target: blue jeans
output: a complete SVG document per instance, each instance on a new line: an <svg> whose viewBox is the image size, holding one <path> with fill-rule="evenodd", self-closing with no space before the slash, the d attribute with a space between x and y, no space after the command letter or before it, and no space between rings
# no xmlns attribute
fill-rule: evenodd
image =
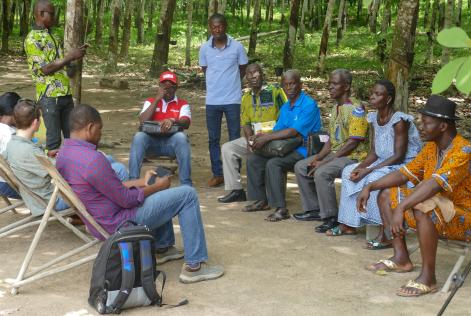
<svg viewBox="0 0 471 316"><path fill-rule="evenodd" d="M0 181L0 196L5 196L9 198L17 199L21 199L21 198L18 193L9 186L6 182Z"/></svg>
<svg viewBox="0 0 471 316"><path fill-rule="evenodd" d="M191 173L191 146L187 137L183 132L178 132L170 136L157 137L149 135L143 132L137 132L134 137L131 145L129 163L129 175L130 179L139 179L143 160L146 153L152 153L158 155L171 156L176 157L179 169L179 177L181 185L187 185L192 186Z"/></svg>
<svg viewBox="0 0 471 316"><path fill-rule="evenodd" d="M225 105L206 105L206 119L208 134L209 149L212 172L214 176L223 176L223 171L222 167L220 143L222 117L225 113L228 130L229 142L240 137L240 104L227 104Z"/></svg>
<svg viewBox="0 0 471 316"><path fill-rule="evenodd" d="M189 264L194 264L207 261L208 257L204 231L197 192L194 188L187 186L181 186L157 192L145 198L144 203L137 209L137 213L135 219L137 223L148 226L154 233L157 248L162 248L175 245L175 241L172 218L178 214L179 223L183 241L185 262Z"/></svg>
<svg viewBox="0 0 471 316"><path fill-rule="evenodd" d="M129 177L129 175L125 165L119 162L118 161L117 163L111 155L105 155L107 159L110 163L112 168L115 172L118 177L121 181L122 182L128 181ZM61 211L66 209L69 208L69 207L65 201L59 196L56 202L55 206L55 210L57 211Z"/></svg>

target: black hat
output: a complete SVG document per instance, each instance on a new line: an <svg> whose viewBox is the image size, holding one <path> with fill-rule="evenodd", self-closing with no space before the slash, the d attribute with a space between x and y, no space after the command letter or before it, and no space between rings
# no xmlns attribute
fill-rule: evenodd
<svg viewBox="0 0 471 316"><path fill-rule="evenodd" d="M456 103L444 97L437 95L431 95L428 99L423 109L418 110L418 112L426 115L442 119L449 120L459 120L460 118L455 115Z"/></svg>

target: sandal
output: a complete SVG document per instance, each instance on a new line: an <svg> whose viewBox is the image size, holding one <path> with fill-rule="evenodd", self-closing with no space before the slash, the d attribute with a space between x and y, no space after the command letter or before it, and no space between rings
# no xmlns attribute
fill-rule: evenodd
<svg viewBox="0 0 471 316"><path fill-rule="evenodd" d="M283 209L284 210L277 209L276 211L269 215L268 216L265 220L268 221L272 222L276 222L288 219L291 217L288 211L289 210Z"/></svg>
<svg viewBox="0 0 471 316"><path fill-rule="evenodd" d="M384 259L372 264L371 264L365 267L368 271L376 272L381 270L383 271L390 272L405 273L413 271L414 267L413 266L411 270L404 269L396 264L396 263L389 259ZM382 264L386 267L382 268L377 267L378 264Z"/></svg>
<svg viewBox="0 0 471 316"><path fill-rule="evenodd" d="M389 242L389 243L376 240L377 239L371 239L373 240L369 240L366 242L366 246L363 248L370 250L379 250L383 249L392 248L392 243Z"/></svg>
<svg viewBox="0 0 471 316"><path fill-rule="evenodd" d="M396 293L398 296L407 297L416 297L431 293L435 293L437 290L437 285L428 286L422 283L413 280L409 280L406 284L407 285L402 286ZM405 291L409 289L415 290L415 293L409 293Z"/></svg>
<svg viewBox="0 0 471 316"><path fill-rule="evenodd" d="M251 204L245 206L242 210L244 212L251 212L262 211L270 209L270 207L267 202L268 201L256 201Z"/></svg>
<svg viewBox="0 0 471 316"><path fill-rule="evenodd" d="M334 227L333 228L326 231L325 234L328 236L334 236L351 235L355 235L357 234L356 230L351 230L353 229L347 230L349 229L343 230L342 230L340 225Z"/></svg>

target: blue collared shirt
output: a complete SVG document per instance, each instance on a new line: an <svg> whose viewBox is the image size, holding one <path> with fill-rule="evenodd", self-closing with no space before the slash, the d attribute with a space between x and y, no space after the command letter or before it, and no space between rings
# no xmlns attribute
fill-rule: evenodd
<svg viewBox="0 0 471 316"><path fill-rule="evenodd" d="M307 154L307 149L305 144L307 143L307 137L310 132L317 132L321 130L322 126L320 111L315 100L303 91L302 91L292 107L289 100L285 103L283 105L280 111L279 117L272 131L277 131L289 128L294 128L301 136L302 134L304 140L302 145L295 150L306 158Z"/></svg>
<svg viewBox="0 0 471 316"><path fill-rule="evenodd" d="M206 72L206 105L216 105L237 104L241 104L241 86L239 66L244 65L248 63L248 59L243 45L229 36L227 36L227 42L225 47L220 49L213 45L213 37L210 37L208 41L201 46L199 56L199 65L202 67L207 67Z"/></svg>

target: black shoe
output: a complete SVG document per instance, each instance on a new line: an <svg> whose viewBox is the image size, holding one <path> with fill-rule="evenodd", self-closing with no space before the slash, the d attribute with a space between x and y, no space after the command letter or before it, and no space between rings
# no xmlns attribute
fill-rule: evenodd
<svg viewBox="0 0 471 316"><path fill-rule="evenodd" d="M329 217L324 220L324 223L314 228L315 232L321 233L325 233L328 230L333 228L339 224L337 221L336 217Z"/></svg>
<svg viewBox="0 0 471 316"><path fill-rule="evenodd" d="M310 210L312 211L308 211L301 213L294 214L293 216L296 220L303 221L320 221L322 220L319 214L319 210Z"/></svg>
<svg viewBox="0 0 471 316"><path fill-rule="evenodd" d="M240 190L232 190L231 192L224 196L220 198L218 198L218 202L222 203L226 203L237 202L246 201L246 194L244 190L242 189Z"/></svg>

